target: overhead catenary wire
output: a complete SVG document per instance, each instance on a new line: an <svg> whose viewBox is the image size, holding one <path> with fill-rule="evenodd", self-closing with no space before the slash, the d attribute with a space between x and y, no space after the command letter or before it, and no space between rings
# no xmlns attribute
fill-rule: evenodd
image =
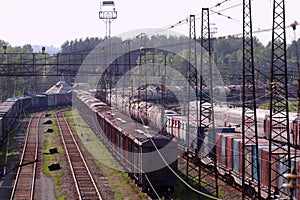
<svg viewBox="0 0 300 200"><path fill-rule="evenodd" d="M222 200L218 198L202 192L194 188L179 176L170 166L165 159L161 154L158 148L151 137L149 137L149 138L155 149L164 163L173 174L183 183L189 188L193 191L199 194L212 199L217 200ZM143 124L145 124L145 123L141 117L141 119Z"/></svg>
<svg viewBox="0 0 300 200"><path fill-rule="evenodd" d="M177 178L189 188L193 191L206 197L217 200L222 200L218 198L207 194L197 190L194 188L179 176L169 165L161 154L159 150L156 145L152 139L151 137L150 140L153 145L158 153L160 157L164 163L175 176L177 176Z"/></svg>
<svg viewBox="0 0 300 200"><path fill-rule="evenodd" d="M217 11L217 12L221 12L232 9L237 7L242 6L242 3L238 3L240 4L236 4L231 6ZM213 15L217 13L212 13L209 15Z"/></svg>
<svg viewBox="0 0 300 200"><path fill-rule="evenodd" d="M240 152L232 150L234 151L232 152L239 153L240 153ZM261 159L265 161L267 160ZM120 156L122 156L121 154ZM227 148L226 147L226 149L227 149Z"/></svg>
<svg viewBox="0 0 300 200"><path fill-rule="evenodd" d="M217 7L219 7L223 4L231 0L223 0L223 1L218 3L214 6L209 9L211 9Z"/></svg>
<svg viewBox="0 0 300 200"><path fill-rule="evenodd" d="M151 35L156 34L165 30L172 29L176 27L181 25L189 23L188 22L188 17L187 17L180 20L176 23L175 24L166 26L158 29L158 30L146 33L146 35ZM239 3L239 4L234 5L227 8L223 9L219 11L210 10L214 13L210 13L212 14L210 15L217 14L221 16L228 18L226 19L231 19L237 21L238 21L230 16L222 14L221 12L227 10L234 8L238 6L243 5ZM259 33L267 31L271 31L273 29L262 29L260 30L252 32L255 33ZM85 49L87 50L83 50L74 52L68 52L73 54L77 53L80 53L89 51L92 49ZM229 0L226 0L221 2L217 4L216 5L216 6L211 7L211 9L216 7L220 7L220 5L228 1ZM227 35L228 36L240 36L243 34L241 33L237 33L239 34L235 34ZM195 15L197 16L201 14L199 13ZM199 18L196 19L200 19L200 16ZM105 39L101 40L104 41L104 40ZM55 57L55 55L52 56ZM221 35L220 37L222 37Z"/></svg>
<svg viewBox="0 0 300 200"><path fill-rule="evenodd" d="M188 17L186 17L171 25L163 26L165 27L158 28L158 30L150 32L146 32L145 34L149 36L160 33L161 32L171 29L173 29L179 26L186 24L188 24ZM231 6L227 8L221 9L223 10L215 11L211 9L218 7L219 7L223 4L231 0L225 0L223 1L218 3L214 6L210 7L210 10L214 13L212 13L209 15L217 14L220 16L225 17L225 18L239 22L240 22L239 20L235 19L232 17L221 13L221 12L237 7L242 5L241 3ZM201 13L197 13L196 15L195 13L196 20L202 19L201 18Z"/></svg>
<svg viewBox="0 0 300 200"><path fill-rule="evenodd" d="M237 154L241 153L240 151L236 151L232 148L224 147L224 150L228 150L232 151L232 152ZM206 144L215 144L215 143L208 141L206 141ZM132 163L129 164L132 165L136 170L140 170L135 166L132 164L134 163ZM109 148L113 148L113 144L111 143L107 144L111 147ZM261 158L261 161L268 161L268 159L265 159ZM222 156L222 158L228 158L228 156ZM122 155L118 155L123 158L125 157ZM93 122L95 126L96 127L97 127L95 122ZM99 132L102 130L98 130ZM238 131L237 134L239 134ZM90 116L85 116L88 117ZM84 115L83 116L84 118Z"/></svg>
<svg viewBox="0 0 300 200"><path fill-rule="evenodd" d="M212 12L219 15L220 16L224 17L228 19L233 20L237 22L240 22L240 20L235 19L232 17L228 15L222 14L221 12L217 12L212 10L209 11L213 11Z"/></svg>

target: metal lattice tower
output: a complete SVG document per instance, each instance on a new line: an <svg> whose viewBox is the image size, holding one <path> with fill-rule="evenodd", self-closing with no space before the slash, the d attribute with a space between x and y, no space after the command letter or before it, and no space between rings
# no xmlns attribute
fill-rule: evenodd
<svg viewBox="0 0 300 200"><path fill-rule="evenodd" d="M136 37L140 39L140 49L139 54L140 52L139 59L139 63L140 67L138 69L138 78L139 82L138 87L144 86L142 85L145 83L147 83L146 72L146 66L147 58L146 60L147 55L146 48L146 37L147 37L145 33L141 33ZM140 99L141 97L140 90L138 90L138 98ZM146 95L145 101L147 102L147 92ZM145 86L146 88L146 85Z"/></svg>
<svg viewBox="0 0 300 200"><path fill-rule="evenodd" d="M200 81L200 123L201 131L197 132L203 135L197 138L204 138L208 137L209 143L215 144L215 126L214 122L213 95L213 79L214 73L212 67L212 54L210 25L209 14L209 8L202 8L202 14L201 37L201 48ZM218 176L217 167L216 150L217 149L213 148L208 155L201 156L203 162L214 167L210 170L203 168L204 173L200 174L202 179L207 185L207 189L212 192L218 197ZM204 86L207 86L209 90L209 97L203 96ZM204 145L201 149L207 149L208 145L210 145L200 140L198 143ZM214 178L205 178L209 176Z"/></svg>
<svg viewBox="0 0 300 200"><path fill-rule="evenodd" d="M196 65L197 67L196 58L196 34L195 19L195 15L190 15L189 22L189 56L188 54L189 63L187 67L188 89L187 115L188 127L191 125L190 121L191 123L190 108L191 110L190 100L192 96L191 91L197 91L198 82L197 77L197 70ZM188 181L193 180L198 184L198 188L196 189L200 189L201 185L201 181L200 176L201 178L200 169L200 163L199 159L197 159L196 155L189 151L188 147L186 152L187 156L186 173ZM189 144L189 132L187 132L187 144ZM196 125L198 128L198 117L196 114ZM198 105L196 102L196 108L194 108L198 114ZM194 144L196 144L196 141L193 141Z"/></svg>
<svg viewBox="0 0 300 200"><path fill-rule="evenodd" d="M243 80L242 101L243 105L242 114L242 156L242 178L243 188L242 193L243 199L249 198L246 195L253 197L251 187L255 186L258 190L257 196L260 197L261 195L260 172L260 166L258 154L253 158L245 155L251 155L252 148L247 148L247 146L255 146L257 153L258 151L258 133L257 129L256 100L255 86L254 63L253 48L252 25L251 4L251 0L244 0L243 3ZM257 180L254 180L252 174L257 174ZM252 159L256 160L257 165L253 165Z"/></svg>
<svg viewBox="0 0 300 200"><path fill-rule="evenodd" d="M287 193L281 185L277 186L277 182L280 177L284 179L283 175L291 170L290 137L289 129L288 104L287 72L286 51L286 43L285 20L285 0L274 0L273 15L272 40L271 76L270 114L270 122L269 124L270 130L268 134L269 142L269 157L268 194L269 198L273 198L276 195L287 195ZM287 170L279 172L277 166L280 165ZM284 155L286 159L280 159L280 155ZM274 173L274 176L269 175Z"/></svg>
<svg viewBox="0 0 300 200"><path fill-rule="evenodd" d="M199 116L201 117L201 113L204 114L204 112L201 112L201 102L199 105L197 101L201 100L201 95L199 96L201 93L199 85L202 85L199 81L202 75L200 70L197 67L197 59L196 55L197 49L196 50L197 43L196 38L195 15L190 15L189 43L189 62L187 74L189 84L188 95L188 106L187 110L188 122L188 126L193 125L197 126L197 141L192 141L195 148L195 152L191 152L187 148L187 159L186 172L188 180L193 180L198 185L197 189L201 189L201 184L203 183L206 185L205 188L209 193L214 194L218 196L217 179L216 167L212 170L202 167L202 162L203 162L200 150L203 142L201 139L204 133L204 126ZM194 95L190 92L195 92L197 97L195 107L190 104L191 97ZM215 178L211 178L212 174L216 175ZM204 30L209 33L209 28ZM195 115L190 111L195 110ZM215 166L216 166L216 158L214 161ZM196 121L196 125L192 123ZM206 124L208 129L209 124ZM187 133L187 138L190 133ZM210 50L210 44L209 47Z"/></svg>
<svg viewBox="0 0 300 200"><path fill-rule="evenodd" d="M115 6L114 1L102 1L104 2L100 2L100 8L99 15L99 19L102 19L105 23L106 28L105 29L106 31L105 38L110 38L111 34L111 22L115 19L117 18L117 11L115 10Z"/></svg>
<svg viewBox="0 0 300 200"><path fill-rule="evenodd" d="M133 95L133 90L131 77L130 73L132 72L130 72L131 68L131 58L130 54L131 56L130 50L131 52L130 44L130 40L125 40L127 41L123 41L125 42L125 46L126 52L128 52L125 57L125 59L124 63L127 69L123 69L126 71L129 71L127 78L127 81L131 84L129 84L131 87L131 95Z"/></svg>

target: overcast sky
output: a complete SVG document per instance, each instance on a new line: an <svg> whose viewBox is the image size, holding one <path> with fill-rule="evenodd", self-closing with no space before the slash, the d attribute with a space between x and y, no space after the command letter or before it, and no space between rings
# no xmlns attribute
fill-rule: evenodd
<svg viewBox="0 0 300 200"><path fill-rule="evenodd" d="M42 45L52 45L59 47L67 40L71 40L89 37L99 37L103 38L105 35L105 23L99 19L100 4L100 0L28 0L24 1L20 0L0 0L1 9L0 14L0 39L4 40L14 46L21 46L25 44ZM121 34L125 32L143 28L164 28L175 24L181 20L188 18L190 14L194 14L199 18L196 22L196 35L200 35L201 22L200 18L202 7L208 7L215 11L219 11L228 8L235 7L221 12L224 16L214 14L211 10L210 20L218 30L215 36L225 36L240 33L242 33L242 0L187 0L183 1L175 0L115 0L115 6L118 13L118 18L112 22L112 36ZM253 0L252 8L253 10L253 30L272 28L272 12L273 0ZM294 20L300 22L300 0L286 0L286 25L291 24ZM255 34L264 44L271 40L271 31L264 33ZM188 35L188 24L184 24L170 30ZM294 33L291 28L287 30L287 38L289 43L294 37ZM300 37L299 25L296 31L297 38ZM214 7L216 4L223 2L220 7ZM228 16L233 19L227 19Z"/></svg>

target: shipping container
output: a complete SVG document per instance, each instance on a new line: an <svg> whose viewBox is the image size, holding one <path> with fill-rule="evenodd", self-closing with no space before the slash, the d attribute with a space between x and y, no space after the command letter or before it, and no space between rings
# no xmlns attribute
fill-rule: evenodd
<svg viewBox="0 0 300 200"><path fill-rule="evenodd" d="M278 184L279 162L276 162L276 160L279 160L279 156L282 155L283 155L287 152L284 150L280 149L273 151L275 150L272 150L271 161L269 158L269 152L270 154L269 148L263 148L265 149L261 149L261 167L263 176L261 176L261 181L262 185L268 187L269 179L272 180L272 187L276 188L280 187ZM269 166L271 163L271 171L269 171Z"/></svg>
<svg viewBox="0 0 300 200"><path fill-rule="evenodd" d="M217 163L222 163L222 135L219 133L217 133L216 136L216 155Z"/></svg>
<svg viewBox="0 0 300 200"><path fill-rule="evenodd" d="M248 178L252 179L253 175L253 173L257 173L257 166L255 157L253 157L253 148L257 147L256 146L255 142L252 140L247 139L249 138L245 138L245 159L246 157L245 166L245 172L247 177L248 175ZM234 150L236 154L234 157L235 162L234 163L234 169L241 177L243 173L243 154L242 156L243 148L243 140L241 139L234 139ZM258 139L258 144L260 145L265 144L263 145L268 145L269 141L268 141L264 139Z"/></svg>
<svg viewBox="0 0 300 200"><path fill-rule="evenodd" d="M237 173L242 175L243 174L239 172L242 170L242 139L238 138L233 138L233 170Z"/></svg>
<svg viewBox="0 0 300 200"><path fill-rule="evenodd" d="M279 155L279 159L280 161L278 164L278 173L279 173L282 175L278 177L278 187L280 188L280 192L286 195L288 195L290 193L290 189L288 188L284 188L283 185L284 183L288 183L290 181L286 178L282 176L287 173L291 173L291 169L288 166L288 160L287 155L281 154L283 155ZM294 162L292 159L290 164L294 164ZM290 165L292 166L294 165Z"/></svg>
<svg viewBox="0 0 300 200"><path fill-rule="evenodd" d="M217 160L222 164L226 166L227 166L227 149L228 151L226 144L227 146L227 137L233 136L235 137L239 137L240 133L217 133L217 145L216 149L217 155Z"/></svg>
<svg viewBox="0 0 300 200"><path fill-rule="evenodd" d="M262 175L261 172L261 158L260 156L261 154L256 152L256 146L251 146L251 152L252 169L252 176L253 180L259 181L258 180L258 171L260 172L260 176ZM258 149L260 153L260 151L261 148L268 148L269 146L269 141L265 139L258 139ZM256 158L256 157L258 157L258 164Z"/></svg>
<svg viewBox="0 0 300 200"><path fill-rule="evenodd" d="M226 141L226 137L224 137L223 133L221 136L222 143L220 144L222 145L221 148L221 163L226 166L227 165L226 150L226 143L227 145Z"/></svg>
<svg viewBox="0 0 300 200"><path fill-rule="evenodd" d="M240 134L236 134L234 135L226 136L226 166L231 170L233 169L234 163L232 162L237 162L233 160L234 158L234 154L235 156L234 152L233 139L236 138L240 138L243 136Z"/></svg>

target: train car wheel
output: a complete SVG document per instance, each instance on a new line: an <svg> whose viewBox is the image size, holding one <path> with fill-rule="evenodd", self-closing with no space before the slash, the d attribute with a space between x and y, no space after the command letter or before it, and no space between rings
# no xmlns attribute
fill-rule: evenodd
<svg viewBox="0 0 300 200"><path fill-rule="evenodd" d="M233 176L232 178L230 175L226 174L225 177L227 183L231 186L233 186L234 182Z"/></svg>
<svg viewBox="0 0 300 200"><path fill-rule="evenodd" d="M142 192L144 193L148 193L148 187L146 186L142 186Z"/></svg>

